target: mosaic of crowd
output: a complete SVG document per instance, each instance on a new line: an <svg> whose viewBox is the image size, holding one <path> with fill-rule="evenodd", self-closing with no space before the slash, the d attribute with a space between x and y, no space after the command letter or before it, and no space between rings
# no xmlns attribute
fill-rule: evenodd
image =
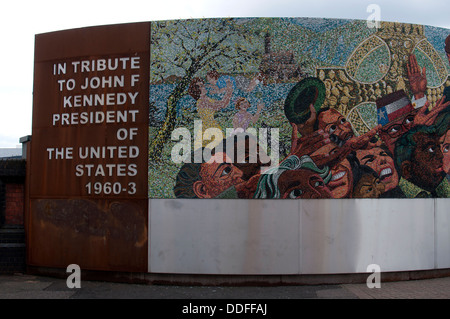
<svg viewBox="0 0 450 319"><path fill-rule="evenodd" d="M234 136L234 146L246 149L246 162L237 161L236 156L232 157L225 147L212 154L210 159L201 163L187 163L182 166L177 176L174 192L177 198L397 198L450 198L450 192L450 129L450 87L445 88L443 97L431 109L426 96L427 83L425 69L420 68L414 55L411 55L407 68L409 83L413 96L409 97L401 90L383 97L377 101L378 125L364 135L356 136L350 123L336 109L324 108L318 110L311 104L307 119L297 123L291 122L292 133L290 154L276 165L264 170L269 158L257 144L257 140L247 134L244 140L237 138L259 114L262 105L255 116L246 113L248 102L241 100L237 106L238 112L234 121L239 126ZM445 49L450 64L450 35L446 41ZM258 152L258 161L249 162L251 150ZM200 100L205 90L197 82Z"/></svg>

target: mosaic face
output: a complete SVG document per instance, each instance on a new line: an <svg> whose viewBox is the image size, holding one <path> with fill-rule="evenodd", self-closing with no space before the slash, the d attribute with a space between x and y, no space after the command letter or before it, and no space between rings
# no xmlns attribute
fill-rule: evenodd
<svg viewBox="0 0 450 319"><path fill-rule="evenodd" d="M438 185L444 176L443 160L443 156L437 136L428 134L417 133L413 136L416 143L416 147L413 154L410 168L407 173L409 178L416 181L416 183L426 188L432 188Z"/></svg>
<svg viewBox="0 0 450 319"><path fill-rule="evenodd" d="M331 135L335 135L341 141L346 141L355 135L352 129L351 125L344 116L334 109L330 109L321 113L318 118L318 127L326 132Z"/></svg>
<svg viewBox="0 0 450 319"><path fill-rule="evenodd" d="M353 198L378 198L381 194L385 192L385 188L384 184L380 180L380 179L375 176L370 174L365 174L361 178L355 186L353 194Z"/></svg>
<svg viewBox="0 0 450 319"><path fill-rule="evenodd" d="M414 111L409 114L390 123L382 128L380 132L380 137L392 153L395 149L395 144L399 137L400 137L411 128L413 127L414 122L414 118L418 111Z"/></svg>
<svg viewBox="0 0 450 319"><path fill-rule="evenodd" d="M300 169L296 170L290 170L283 173L278 180L278 184L281 194L281 198L285 199L304 198L312 199L325 198L332 198L332 194L320 176L316 173L307 169Z"/></svg>
<svg viewBox="0 0 450 319"><path fill-rule="evenodd" d="M374 170L378 175L380 180L384 185L386 191L394 188L398 186L399 177L392 156L390 156L386 150L380 147L375 147L367 149L359 150L356 153L358 159L361 164L368 166Z"/></svg>
<svg viewBox="0 0 450 319"><path fill-rule="evenodd" d="M448 174L450 174L450 130L448 130L445 135L442 136L440 140L441 146L441 151L443 155L443 167L444 171Z"/></svg>
<svg viewBox="0 0 450 319"><path fill-rule="evenodd" d="M240 170L230 163L231 159L227 157L226 153L218 153L211 157L211 158L208 162L201 165L200 173L201 179L194 183L193 187L196 194L199 198L214 198L229 188L243 182L242 177L242 171Z"/></svg>
<svg viewBox="0 0 450 319"><path fill-rule="evenodd" d="M332 197L335 198L347 198L351 196L353 185L353 180L352 171L350 163L346 158L336 165L331 169L332 177L330 181L327 185L331 191Z"/></svg>

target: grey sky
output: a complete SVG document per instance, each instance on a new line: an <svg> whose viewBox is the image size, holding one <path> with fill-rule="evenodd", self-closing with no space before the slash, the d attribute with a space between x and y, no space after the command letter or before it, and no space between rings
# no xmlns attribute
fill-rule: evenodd
<svg viewBox="0 0 450 319"><path fill-rule="evenodd" d="M0 15L0 37L2 44L0 60L0 147L14 147L19 144L19 137L31 134L34 39L35 34L80 27L109 24L157 20L213 17L311 17L365 19L372 13L367 11L368 4L377 4L380 8L381 20L413 23L450 28L449 16L450 0L412 0L390 1L342 0L338 1L324 0L307 1L299 0L182 0L159 0L155 1L143 0L112 0L104 1L90 0L64 1L47 0L31 1L8 1L2 4Z"/></svg>

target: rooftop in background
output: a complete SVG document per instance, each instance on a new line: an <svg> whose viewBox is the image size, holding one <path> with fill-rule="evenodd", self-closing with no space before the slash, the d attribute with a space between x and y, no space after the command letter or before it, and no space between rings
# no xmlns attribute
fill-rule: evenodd
<svg viewBox="0 0 450 319"><path fill-rule="evenodd" d="M21 159L22 157L22 147L18 148L0 148L0 159Z"/></svg>

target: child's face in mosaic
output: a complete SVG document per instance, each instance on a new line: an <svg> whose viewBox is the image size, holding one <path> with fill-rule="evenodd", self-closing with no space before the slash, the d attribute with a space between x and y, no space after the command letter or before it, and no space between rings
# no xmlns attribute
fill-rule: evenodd
<svg viewBox="0 0 450 319"><path fill-rule="evenodd" d="M246 100L242 101L239 105L239 109L241 110L245 110L244 111L248 109L250 107L250 103Z"/></svg>
<svg viewBox="0 0 450 319"><path fill-rule="evenodd" d="M362 177L355 187L353 195L354 198L377 198L385 191L385 187L383 183L379 179L374 176L370 174L366 174L362 176Z"/></svg>

